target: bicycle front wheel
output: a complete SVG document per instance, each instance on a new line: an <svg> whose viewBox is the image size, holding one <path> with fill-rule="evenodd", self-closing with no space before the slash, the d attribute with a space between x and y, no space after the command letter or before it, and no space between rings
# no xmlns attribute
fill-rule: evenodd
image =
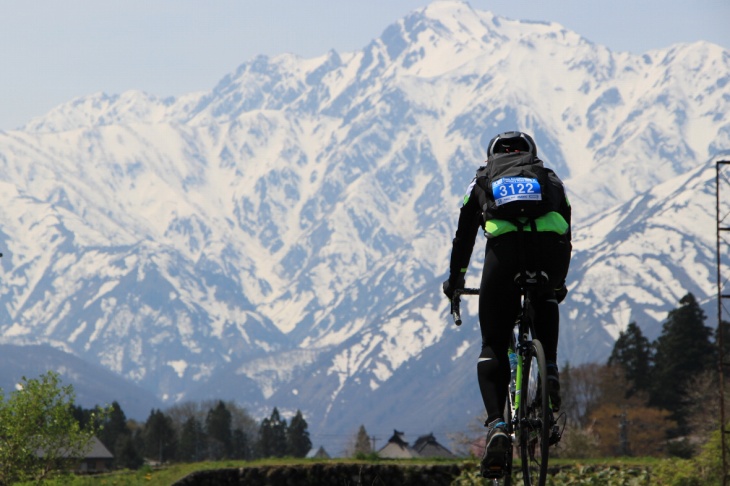
<svg viewBox="0 0 730 486"><path fill-rule="evenodd" d="M527 353L523 362L521 387L522 393L521 403L518 409L519 443L524 483L528 486L544 486L546 481L548 464L549 449L550 421L552 413L549 407L547 384L546 362L543 348L539 340L533 340L529 345Z"/></svg>

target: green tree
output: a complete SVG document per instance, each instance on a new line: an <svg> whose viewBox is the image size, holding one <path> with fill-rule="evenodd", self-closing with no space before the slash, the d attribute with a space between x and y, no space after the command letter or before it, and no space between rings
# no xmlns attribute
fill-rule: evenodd
<svg viewBox="0 0 730 486"><path fill-rule="evenodd" d="M305 457L306 455L312 447L312 442L311 442L308 430L308 425L300 410L297 411L287 429L287 443L288 455L295 457Z"/></svg>
<svg viewBox="0 0 730 486"><path fill-rule="evenodd" d="M232 415L233 443L233 448L232 457L238 459L251 459L254 455L256 445L255 442L257 435L259 424L249 414L245 409L237 406L233 403L229 403L228 407Z"/></svg>
<svg viewBox="0 0 730 486"><path fill-rule="evenodd" d="M144 457L157 460L160 463L164 463L175 457L175 450L176 444L175 431L172 425L172 420L159 410L152 410L145 424L143 431Z"/></svg>
<svg viewBox="0 0 730 486"><path fill-rule="evenodd" d="M209 410L206 419L206 430L209 443L209 454L212 459L221 459L230 457L232 445L232 432L231 428L232 416L230 412L222 401L219 401L216 407Z"/></svg>
<svg viewBox="0 0 730 486"><path fill-rule="evenodd" d="M75 419L78 421L81 428L86 428L91 425L95 419L98 423L99 418L97 409L87 409L79 405L70 405L71 412ZM99 425L99 423L94 425Z"/></svg>
<svg viewBox="0 0 730 486"><path fill-rule="evenodd" d="M98 434L98 439L114 454L114 466L120 468L126 468L135 469L141 465L142 459L138 451L133 448L132 433L128 425L126 416L118 402L114 401L110 407L108 417L101 423L102 427Z"/></svg>
<svg viewBox="0 0 730 486"><path fill-rule="evenodd" d="M287 425L285 420L281 418L278 410L275 406L270 417L263 420L259 429L259 439L258 446L259 456L264 458L269 457L284 457L287 453L287 442L286 433Z"/></svg>
<svg viewBox="0 0 730 486"><path fill-rule="evenodd" d="M231 458L236 459L251 459L251 445L248 437L244 431L240 428L238 428L233 431L232 438L232 447Z"/></svg>
<svg viewBox="0 0 730 486"><path fill-rule="evenodd" d="M84 456L91 446L91 441L97 430L96 425L105 412L100 410L99 415L91 415L86 427L82 427L74 414L74 405L75 395L72 386L61 386L58 373L50 371L36 379L28 379L23 377L18 389L6 399L2 390L0 390L0 472L0 483L9 484L14 482L31 480L39 482L48 477L52 472L66 469Z"/></svg>
<svg viewBox="0 0 730 486"><path fill-rule="evenodd" d="M644 335L636 323L632 322L628 326L626 330L621 332L615 344L608 362L608 366L620 366L624 370L626 378L629 382L629 387L626 391L626 398L630 397L639 391L647 391L651 382L652 347L650 342Z"/></svg>
<svg viewBox="0 0 730 486"><path fill-rule="evenodd" d="M178 459L182 461L202 460L211 456L211 444L216 451L216 457L223 457L221 453L221 445L227 442L230 434L230 448L227 452L227 457L234 459L250 459L255 456L256 438L259 432L260 424L243 408L237 406L235 402L216 399L199 402L184 402L176 404L165 411L167 416L171 418L176 434L179 438L178 449ZM206 428L210 428L217 439L213 441L209 440Z"/></svg>
<svg viewBox="0 0 730 486"><path fill-rule="evenodd" d="M130 430L130 434L123 434L118 437L115 442L115 446L113 450L115 467L131 469L138 469L143 465L144 460L140 453L140 449L137 445L137 441L134 440L134 435Z"/></svg>
<svg viewBox="0 0 730 486"><path fill-rule="evenodd" d="M190 416L183 425L180 432L180 438L177 450L179 460L185 462L194 462L202 460L205 457L203 444L204 445L206 438L205 432L202 425L195 416Z"/></svg>
<svg viewBox="0 0 730 486"><path fill-rule="evenodd" d="M366 456L373 452L372 449L370 438L364 426L365 425L361 425L357 433L355 440L353 451L353 455L357 457L362 456Z"/></svg>
<svg viewBox="0 0 730 486"><path fill-rule="evenodd" d="M650 390L650 405L671 411L672 419L678 422L680 434L686 432L686 418L683 412L683 395L687 385L705 371L716 366L716 349L710 340L712 330L704 324L706 317L693 295L689 293L680 300L680 307L669 312L661 333L655 344L655 363L652 374L652 384Z"/></svg>
<svg viewBox="0 0 730 486"><path fill-rule="evenodd" d="M110 450L114 450L114 448L118 438L122 435L129 435L130 431L127 427L127 421L126 416L118 402L112 402L108 416L102 424L102 428L99 432L98 437L101 442Z"/></svg>
<svg viewBox="0 0 730 486"><path fill-rule="evenodd" d="M652 471L652 478L655 484L678 486L698 486L723 484L721 430L717 429L702 447L700 453L690 460L681 460L661 461Z"/></svg>

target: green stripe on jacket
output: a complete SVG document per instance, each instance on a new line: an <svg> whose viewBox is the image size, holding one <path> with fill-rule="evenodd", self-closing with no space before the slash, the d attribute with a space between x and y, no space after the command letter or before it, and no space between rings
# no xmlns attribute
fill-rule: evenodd
<svg viewBox="0 0 730 486"><path fill-rule="evenodd" d="M538 232L554 232L562 235L568 231L569 225L560 213L553 211L535 219L536 228ZM487 237L494 237L511 232L517 231L518 227L513 223L507 220L495 219L487 220L484 227ZM528 224L523 227L527 231L532 231L531 225ZM517 219L522 222L527 222L528 218L522 217Z"/></svg>

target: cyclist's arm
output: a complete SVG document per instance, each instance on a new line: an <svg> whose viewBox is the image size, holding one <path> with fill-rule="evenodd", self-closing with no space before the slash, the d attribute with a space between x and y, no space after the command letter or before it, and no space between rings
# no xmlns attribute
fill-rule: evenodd
<svg viewBox="0 0 730 486"><path fill-rule="evenodd" d="M563 217L568 224L568 229L566 237L569 242L572 238L572 227L571 220L572 210L566 194L564 198L563 203L561 207L560 212Z"/></svg>
<svg viewBox="0 0 730 486"><path fill-rule="evenodd" d="M562 190L562 194L561 203L560 207L558 211L568 224L568 231L566 236L569 242L571 239L571 231L572 225L571 221L572 211L565 187L563 183L552 170L549 174L549 176L559 183L559 186Z"/></svg>
<svg viewBox="0 0 730 486"><path fill-rule="evenodd" d="M479 198L474 194L479 188L472 182L464 199L464 202L461 208L456 233L452 243L452 249L450 263L450 280L455 281L459 278L463 278L468 267L476 237L481 223L481 213L478 201Z"/></svg>

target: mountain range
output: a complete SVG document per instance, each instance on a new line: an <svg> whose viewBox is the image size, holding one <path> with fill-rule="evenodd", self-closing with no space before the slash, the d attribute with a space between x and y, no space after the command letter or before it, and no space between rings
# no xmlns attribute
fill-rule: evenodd
<svg viewBox="0 0 730 486"><path fill-rule="evenodd" d="M560 362L605 361L619 332L633 320L653 339L668 313L689 290L710 310L715 299L714 162L730 155L730 51L709 43L679 44L637 55L610 51L553 22L527 22L500 17L457 0L441 0L397 20L361 50L306 59L289 54L257 57L240 65L210 90L169 99L137 91L92 94L72 100L12 131L0 132L0 327L3 346L27 347L29 359L45 358L48 347L91 364L98 379L110 371L131 388L119 387L119 403L140 408L213 398L234 399L262 417L276 405L287 414L301 408L318 444L355 434L360 424L386 435L393 427L413 434L462 430L482 412L474 373L479 347L475 301L466 301L462 328L451 325L439 283L444 279L460 201L494 134L516 128L534 135L541 158L565 180L574 213L574 250L567 301L561 306ZM479 240L466 283L478 283L484 239Z"/></svg>

